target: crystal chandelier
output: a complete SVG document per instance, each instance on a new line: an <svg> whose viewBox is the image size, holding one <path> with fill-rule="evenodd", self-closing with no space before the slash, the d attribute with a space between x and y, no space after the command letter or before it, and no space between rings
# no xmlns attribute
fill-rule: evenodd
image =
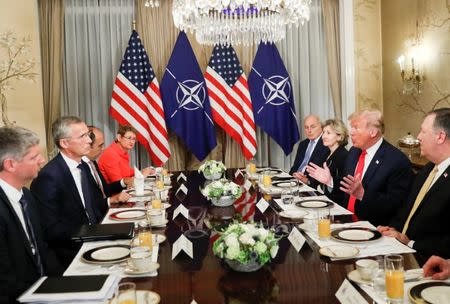
<svg viewBox="0 0 450 304"><path fill-rule="evenodd" d="M309 20L311 0L174 0L172 11L175 26L181 30L186 31L195 32L196 38L199 43L208 45L221 44L231 44L236 45L240 44L249 45L253 43L257 44L261 41L266 42L276 42L285 38L286 32L286 26L302 24Z"/></svg>

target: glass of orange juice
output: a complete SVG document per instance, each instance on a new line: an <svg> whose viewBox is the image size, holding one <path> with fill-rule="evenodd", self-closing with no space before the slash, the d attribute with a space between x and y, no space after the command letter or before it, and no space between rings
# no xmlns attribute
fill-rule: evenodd
<svg viewBox="0 0 450 304"><path fill-rule="evenodd" d="M139 246L148 247L150 251L152 251L153 241L151 226L150 224L141 224L138 231Z"/></svg>
<svg viewBox="0 0 450 304"><path fill-rule="evenodd" d="M253 174L257 173L256 172L256 164L253 159L251 159L248 165L248 171L249 169L248 173Z"/></svg>
<svg viewBox="0 0 450 304"><path fill-rule="evenodd" d="M270 187L272 182L271 176L270 176L268 172L264 171L262 175L262 183L264 186L265 187Z"/></svg>
<svg viewBox="0 0 450 304"><path fill-rule="evenodd" d="M116 296L116 303L123 304L135 304L137 303L136 294L136 284L132 282L126 282L124 283L120 283L118 286Z"/></svg>
<svg viewBox="0 0 450 304"><path fill-rule="evenodd" d="M317 215L318 223L318 234L320 239L322 240L326 240L330 238L331 232L331 224L330 209L326 208L327 209L319 210Z"/></svg>
<svg viewBox="0 0 450 304"><path fill-rule="evenodd" d="M155 199L157 198L153 199L151 202L153 210L154 209L161 209L162 205L161 199Z"/></svg>
<svg viewBox="0 0 450 304"><path fill-rule="evenodd" d="M388 299L390 303L403 303L404 293L404 275L403 256L396 254L386 255L384 260L385 270L386 294Z"/></svg>

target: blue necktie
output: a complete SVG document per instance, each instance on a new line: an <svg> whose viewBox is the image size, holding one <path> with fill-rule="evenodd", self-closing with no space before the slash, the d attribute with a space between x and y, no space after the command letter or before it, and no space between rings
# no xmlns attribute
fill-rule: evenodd
<svg viewBox="0 0 450 304"><path fill-rule="evenodd" d="M21 205L21 207L25 222L30 244L34 258L37 265L40 276L44 276L44 271L42 262L37 244L33 227L31 221L29 212L29 208L28 202L23 195L19 201Z"/></svg>
<svg viewBox="0 0 450 304"><path fill-rule="evenodd" d="M311 157L314 143L315 142L310 140L306 151L305 154L303 161L299 167L297 171L302 172L303 172L305 168L309 162L309 161Z"/></svg>
<svg viewBox="0 0 450 304"><path fill-rule="evenodd" d="M88 174L90 174L88 165L86 163L82 162L77 166L80 170L81 179L81 183L86 212L88 216L90 225L98 223L93 204L91 194L91 189L89 185L88 176Z"/></svg>

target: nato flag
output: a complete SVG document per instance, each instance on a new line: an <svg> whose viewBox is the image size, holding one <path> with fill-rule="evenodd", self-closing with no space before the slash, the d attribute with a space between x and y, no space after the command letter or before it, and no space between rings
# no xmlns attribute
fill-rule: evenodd
<svg viewBox="0 0 450 304"><path fill-rule="evenodd" d="M279 144L286 155L290 154L294 145L299 139L299 132L297 123L292 87L289 75L274 43L261 43L258 48L248 80L249 87L253 104L255 123Z"/></svg>
<svg viewBox="0 0 450 304"><path fill-rule="evenodd" d="M188 148L196 157L200 161L204 159L216 145L216 141L214 124L212 119L210 105L204 78L187 37L184 32L180 32L178 37L161 82L160 90L164 105L167 126L175 132L184 142Z"/></svg>

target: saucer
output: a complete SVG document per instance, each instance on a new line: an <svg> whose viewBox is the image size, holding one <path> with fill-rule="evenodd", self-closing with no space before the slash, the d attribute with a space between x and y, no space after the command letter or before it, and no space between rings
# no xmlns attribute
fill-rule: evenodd
<svg viewBox="0 0 450 304"><path fill-rule="evenodd" d="M126 266L124 273L133 275L137 275L149 273L154 272L158 269L159 269L160 265L159 263L153 263L153 262L145 269L140 270L130 267L131 266Z"/></svg>
<svg viewBox="0 0 450 304"><path fill-rule="evenodd" d="M298 227L299 228L305 231L307 231L312 232L316 230L315 227L313 227L309 225L305 224L307 223L301 223L303 224L299 224Z"/></svg>
<svg viewBox="0 0 450 304"><path fill-rule="evenodd" d="M156 222L157 223L151 223L151 226L154 227L165 227L168 222L168 221L166 218L165 220Z"/></svg>
<svg viewBox="0 0 450 304"><path fill-rule="evenodd" d="M291 219L300 219L304 217L304 216L308 214L308 212L301 210L291 210L287 211L282 211L278 214L282 217L288 218Z"/></svg>
<svg viewBox="0 0 450 304"><path fill-rule="evenodd" d="M158 304L160 301L160 297L158 293L152 291L144 290L136 290L136 297L137 303L135 304ZM109 303L112 304L118 304L117 300L115 298L111 299Z"/></svg>
<svg viewBox="0 0 450 304"><path fill-rule="evenodd" d="M372 280L366 280L362 278L361 277L358 271L355 269L347 274L348 279L349 279L354 282L358 284L371 284L372 282Z"/></svg>

